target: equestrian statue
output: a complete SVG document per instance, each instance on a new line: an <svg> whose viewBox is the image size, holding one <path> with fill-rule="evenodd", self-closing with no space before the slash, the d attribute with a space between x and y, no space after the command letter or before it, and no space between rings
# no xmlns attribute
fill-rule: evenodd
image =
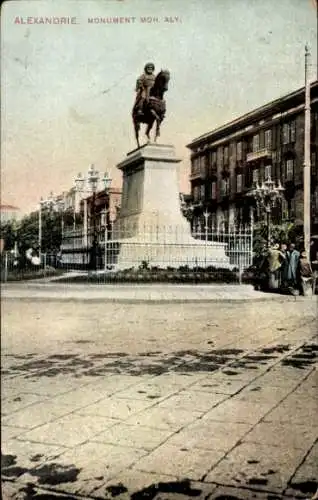
<svg viewBox="0 0 318 500"><path fill-rule="evenodd" d="M166 104L164 98L164 94L168 89L168 85L170 78L170 74L168 70L161 70L156 76L154 75L155 67L153 63L146 63L143 74L137 79L136 86L136 98L132 112L132 116L134 125L136 139L138 147L140 147L139 136L141 122L147 125L146 132L147 142L150 143L150 132L155 122L156 122L156 126L154 138L154 143L160 135L160 126L165 116L166 108Z"/></svg>

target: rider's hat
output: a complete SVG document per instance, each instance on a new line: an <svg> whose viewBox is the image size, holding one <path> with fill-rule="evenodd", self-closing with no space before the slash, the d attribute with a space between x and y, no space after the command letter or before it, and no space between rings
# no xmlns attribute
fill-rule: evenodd
<svg viewBox="0 0 318 500"><path fill-rule="evenodd" d="M151 62L149 62L145 65L144 70L145 70L149 67L151 67L154 71L155 69L155 65Z"/></svg>

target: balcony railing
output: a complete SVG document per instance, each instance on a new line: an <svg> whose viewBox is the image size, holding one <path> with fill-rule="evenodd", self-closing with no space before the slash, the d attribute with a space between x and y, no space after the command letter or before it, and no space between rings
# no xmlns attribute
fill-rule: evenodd
<svg viewBox="0 0 318 500"><path fill-rule="evenodd" d="M267 148L264 148L257 151L248 153L246 159L247 162L258 160L264 158L272 157L271 156L271 150Z"/></svg>
<svg viewBox="0 0 318 500"><path fill-rule="evenodd" d="M197 169L199 170L192 170L190 174L190 180L198 179L205 179L206 177L206 171L202 169L203 170Z"/></svg>

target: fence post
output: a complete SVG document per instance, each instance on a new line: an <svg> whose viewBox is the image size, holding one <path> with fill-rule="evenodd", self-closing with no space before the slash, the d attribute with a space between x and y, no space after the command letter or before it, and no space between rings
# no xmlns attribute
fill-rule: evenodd
<svg viewBox="0 0 318 500"><path fill-rule="evenodd" d="M46 275L46 253L44 253L43 256L43 264L44 278Z"/></svg>
<svg viewBox="0 0 318 500"><path fill-rule="evenodd" d="M6 282L8 278L8 253L6 250L5 254L5 258L4 275L4 282Z"/></svg>
<svg viewBox="0 0 318 500"><path fill-rule="evenodd" d="M242 270L241 259L241 255L239 255L239 285L242 285Z"/></svg>

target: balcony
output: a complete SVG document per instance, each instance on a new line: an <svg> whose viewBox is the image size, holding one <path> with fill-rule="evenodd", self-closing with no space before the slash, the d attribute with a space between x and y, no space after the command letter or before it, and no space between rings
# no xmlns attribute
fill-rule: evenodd
<svg viewBox="0 0 318 500"><path fill-rule="evenodd" d="M199 170L201 169L195 169L197 170L192 170L189 177L190 177L190 180L201 179L205 179L206 177L206 173L205 169Z"/></svg>
<svg viewBox="0 0 318 500"><path fill-rule="evenodd" d="M246 162L256 161L260 159L267 158L271 157L271 150L267 148L264 148L254 152L248 153L246 158Z"/></svg>

